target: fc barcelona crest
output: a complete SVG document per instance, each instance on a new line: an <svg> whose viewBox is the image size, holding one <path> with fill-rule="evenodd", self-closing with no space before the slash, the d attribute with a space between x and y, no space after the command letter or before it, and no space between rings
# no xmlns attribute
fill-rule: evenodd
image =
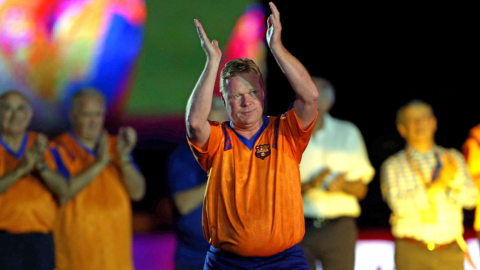
<svg viewBox="0 0 480 270"><path fill-rule="evenodd" d="M256 150L255 154L257 158L263 159L270 155L270 146L269 144L265 144L263 145L259 145L255 147L256 149Z"/></svg>

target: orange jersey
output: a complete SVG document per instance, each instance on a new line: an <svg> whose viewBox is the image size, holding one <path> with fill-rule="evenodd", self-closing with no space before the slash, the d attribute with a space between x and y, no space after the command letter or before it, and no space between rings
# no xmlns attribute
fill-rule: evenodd
<svg viewBox="0 0 480 270"><path fill-rule="evenodd" d="M34 232L47 233L51 231L53 226L58 206L53 196L49 190L35 173L29 173L19 179L4 192L0 196L0 229L12 233L29 233ZM27 132L25 136L20 149L16 153L0 138L0 175L3 175L13 170L18 166L26 151L31 148L34 144L37 134L33 132ZM45 159L49 166L55 166L49 151L46 151Z"/></svg>
<svg viewBox="0 0 480 270"><path fill-rule="evenodd" d="M305 231L299 167L303 152L309 141L314 125L314 121L307 130L302 130L293 109L278 117L265 117L262 127L252 139L248 140L234 131L228 123L210 122L211 132L206 149L198 148L189 141L193 152L203 169L208 172L209 178L203 208L203 229L205 238L214 247L243 256L270 256L288 249L301 241Z"/></svg>
<svg viewBox="0 0 480 270"><path fill-rule="evenodd" d="M109 136L110 151L113 161L89 184L71 200L60 208L57 221L54 230L54 236L56 248L57 270L129 270L133 269L131 255L132 224L130 199L123 183L123 177L120 170L115 161L119 159L115 147L116 137ZM70 178L82 172L95 162L95 152L88 149L71 133L64 133L55 140L58 146L58 152L63 164L70 174Z"/></svg>
<svg viewBox="0 0 480 270"><path fill-rule="evenodd" d="M470 132L469 137L463 146L463 151L467 164L470 173L472 177L478 188L480 188L480 125L478 125L471 129ZM474 228L476 231L480 231L480 195L478 198L475 217Z"/></svg>

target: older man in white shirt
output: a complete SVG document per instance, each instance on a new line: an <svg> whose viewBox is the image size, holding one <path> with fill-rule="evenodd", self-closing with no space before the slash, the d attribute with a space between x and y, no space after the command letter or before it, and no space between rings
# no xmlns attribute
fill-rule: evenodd
<svg viewBox="0 0 480 270"><path fill-rule="evenodd" d="M320 259L323 270L353 270L355 258L355 245L357 237L357 230L355 220L361 213L358 201L364 198L367 192L367 185L372 179L375 172L370 163L362 136L358 128L353 123L334 118L328 114L335 100L335 94L332 85L326 80L319 78L313 78L320 95L318 107L319 115L310 142L304 153L300 167L306 229L305 237L301 244L308 260L310 269L316 269L315 262Z"/></svg>

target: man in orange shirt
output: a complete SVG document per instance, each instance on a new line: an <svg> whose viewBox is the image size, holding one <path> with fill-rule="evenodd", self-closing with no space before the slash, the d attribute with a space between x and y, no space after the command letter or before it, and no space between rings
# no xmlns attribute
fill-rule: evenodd
<svg viewBox="0 0 480 270"><path fill-rule="evenodd" d="M195 20L200 39L207 56L207 64L188 102L186 120L188 139L197 160L209 176L203 207L203 229L206 240L212 245L206 259L204 269L279 269L309 269L305 256L299 245L305 232L302 204L299 164L304 150L308 143L316 117L318 92L308 72L303 65L284 48L280 38L281 32L280 14L274 4L269 3L273 13L268 19L267 41L272 52L297 95L292 108L279 117L263 117L264 101L264 81L259 68L250 59L235 59L226 64L221 73L221 89L222 97L231 121L222 123L207 121L211 106L214 86L221 56L221 51L216 40L210 41L205 33L201 24Z"/></svg>
<svg viewBox="0 0 480 270"><path fill-rule="evenodd" d="M60 210L54 232L58 270L112 270L132 270L131 240L132 227L130 198L139 201L145 194L145 183L144 178L135 165L130 154L136 143L136 131L130 127L120 128L118 136L113 136L106 133L103 128L105 115L105 100L102 94L94 89L82 89L73 96L71 106L70 115L72 122L72 131L60 135L55 141L58 146L58 151L56 155L57 166L65 168L67 172L68 186L68 195L62 198L63 205Z"/></svg>
<svg viewBox="0 0 480 270"><path fill-rule="evenodd" d="M51 192L58 196L66 195L66 187L63 177L47 167L45 162L54 167L52 155L47 149L47 139L43 134L27 131L33 112L29 101L22 93L15 91L7 91L0 96L0 269L7 270L13 269L17 270L28 269L51 270L55 268L54 248L52 230L57 210L56 198Z"/></svg>
<svg viewBox="0 0 480 270"><path fill-rule="evenodd" d="M474 182L479 189L480 187L480 124L471 129L469 133L469 137L463 146L463 153L467 162L467 166ZM477 201L474 225L474 229L477 233L477 237L480 241L480 195Z"/></svg>

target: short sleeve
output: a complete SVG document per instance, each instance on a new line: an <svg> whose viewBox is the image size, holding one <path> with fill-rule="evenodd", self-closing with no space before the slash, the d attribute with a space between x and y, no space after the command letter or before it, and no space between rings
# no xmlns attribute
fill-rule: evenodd
<svg viewBox="0 0 480 270"><path fill-rule="evenodd" d="M307 129L303 130L300 126L300 124L297 116L293 108L293 107L281 116L281 120L285 119L286 120L290 135L292 137L295 147L295 156L298 162L300 163L303 153L307 146L310 140L311 135L317 119L318 115L318 110L315 118Z"/></svg>
<svg viewBox="0 0 480 270"><path fill-rule="evenodd" d="M206 149L203 149L194 145L194 144L187 136L187 140L194 155L201 167L207 172L209 171L212 166L214 157L220 146L223 142L224 135L223 135L221 123L217 122L209 121L211 130Z"/></svg>
<svg viewBox="0 0 480 270"><path fill-rule="evenodd" d="M197 162L193 154L188 145L186 143L177 147L171 154L168 161L167 174L167 185L171 196L179 192L185 191L194 188L203 183L207 180L207 175Z"/></svg>

